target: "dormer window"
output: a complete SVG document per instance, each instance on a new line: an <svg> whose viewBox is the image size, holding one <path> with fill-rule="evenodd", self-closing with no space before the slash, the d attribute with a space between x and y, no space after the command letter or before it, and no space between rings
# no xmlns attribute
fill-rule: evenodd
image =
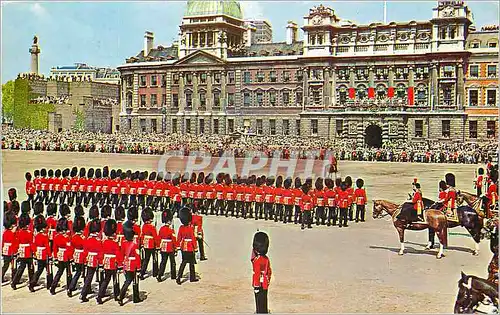
<svg viewBox="0 0 500 315"><path fill-rule="evenodd" d="M480 43L478 42L474 42L472 43L471 44L471 48L475 49L480 48Z"/></svg>
<svg viewBox="0 0 500 315"><path fill-rule="evenodd" d="M488 43L488 48L496 48L497 46L497 42L492 42Z"/></svg>

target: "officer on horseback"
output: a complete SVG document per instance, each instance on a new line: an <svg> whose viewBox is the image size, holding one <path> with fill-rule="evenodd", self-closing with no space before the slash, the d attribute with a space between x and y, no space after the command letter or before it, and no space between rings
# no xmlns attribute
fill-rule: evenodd
<svg viewBox="0 0 500 315"><path fill-rule="evenodd" d="M451 173L447 173L445 176L445 181L447 185L445 204L446 214L448 218L456 221L457 220L456 209L456 199L457 193L455 187L455 175Z"/></svg>
<svg viewBox="0 0 500 315"><path fill-rule="evenodd" d="M423 213L423 209L424 207L423 202L422 193L420 189L421 187L420 182L419 184L418 182L413 184L413 191L412 202L417 215L418 220L424 221Z"/></svg>

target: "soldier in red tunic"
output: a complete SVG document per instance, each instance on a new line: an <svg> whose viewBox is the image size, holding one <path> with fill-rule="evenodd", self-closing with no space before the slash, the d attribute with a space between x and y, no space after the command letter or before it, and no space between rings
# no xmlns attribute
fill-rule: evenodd
<svg viewBox="0 0 500 315"><path fill-rule="evenodd" d="M86 176L87 173L85 168L81 167L79 171L78 186L78 193L76 199L76 205L82 204L84 201L87 193L86 192L87 177Z"/></svg>
<svg viewBox="0 0 500 315"><path fill-rule="evenodd" d="M203 219L201 215L199 215L197 210L193 209L192 219L192 223L197 240L198 246L200 253L200 261L208 260L206 259L204 248L204 238L203 223Z"/></svg>
<svg viewBox="0 0 500 315"><path fill-rule="evenodd" d="M339 227L346 227L348 226L347 222L349 203L349 194L347 190L347 186L345 182L340 183L340 191L339 191L337 196L338 196L337 200L339 209L340 210L339 221Z"/></svg>
<svg viewBox="0 0 500 315"><path fill-rule="evenodd" d="M37 270L29 284L29 290L34 293L34 287L38 285L39 278L45 269L46 271L46 284L48 289L51 285L52 279L51 269L50 271L49 264L51 259L51 254L48 236L46 232L47 225L45 219L42 214L34 218L34 227L37 232L34 238L33 244L33 248L34 256L37 262Z"/></svg>
<svg viewBox="0 0 500 315"><path fill-rule="evenodd" d="M32 177L31 173L27 172L25 175L26 182L25 185L25 190L28 197L28 201L30 201L31 205L34 206L35 198L34 200L35 193L36 195L35 185L33 181L32 182Z"/></svg>
<svg viewBox="0 0 500 315"><path fill-rule="evenodd" d="M301 189L302 183L301 184L301 179L298 177L296 177L294 183L294 189L292 190L293 194L294 206L295 209L294 214L294 224L297 224L302 221L301 200L303 193Z"/></svg>
<svg viewBox="0 0 500 315"><path fill-rule="evenodd" d="M10 265L11 267L11 279L13 278L16 272L15 269L16 264L15 260L18 250L18 244L16 228L17 222L17 218L13 212L7 211L9 212L4 212L4 217L3 224L5 228L2 235L2 256L3 260L2 271L2 283L5 282L5 275Z"/></svg>
<svg viewBox="0 0 500 315"><path fill-rule="evenodd" d="M156 248L159 241L156 229L154 225L152 224L154 216L153 212L150 207L146 207L141 214L142 219L144 223L142 227L142 243L144 250L144 257L142 263L141 262L142 267L140 275L141 280L143 280L146 273L149 262L152 256L153 262L153 269L152 276L156 277L158 273L158 260Z"/></svg>
<svg viewBox="0 0 500 315"><path fill-rule="evenodd" d="M316 188L314 191L316 207L316 224L317 226L321 224L324 225L326 220L325 205L325 198L324 193L323 178L319 177L316 180L315 184L315 188Z"/></svg>
<svg viewBox="0 0 500 315"><path fill-rule="evenodd" d="M163 277L166 267L167 261L170 260L170 278L175 281L176 277L176 263L175 258L176 254L176 250L178 246L174 228L172 224L173 216L171 211L169 209L162 211L162 222L164 225L160 228L159 233L159 247L161 256L161 260L159 272L157 278L158 282L163 281Z"/></svg>
<svg viewBox="0 0 500 315"><path fill-rule="evenodd" d="M355 197L356 209L355 223L359 221L364 222L365 220L365 208L367 200L366 193L365 189L363 188L364 184L364 183L363 179L359 178L356 180L356 184L357 188L354 193Z"/></svg>
<svg viewBox="0 0 500 315"><path fill-rule="evenodd" d="M283 223L291 222L292 215L294 206L294 201L292 187L292 178L289 177L285 179L282 199L283 199L284 210Z"/></svg>
<svg viewBox="0 0 500 315"><path fill-rule="evenodd" d="M326 178L325 181L325 185L326 187L324 195L328 211L327 222L327 226L336 225L337 218L336 203L336 192L334 188L334 181L330 178Z"/></svg>
<svg viewBox="0 0 500 315"><path fill-rule="evenodd" d="M125 219L125 211L123 207L121 206L117 208L116 208L114 213L116 222L117 222L116 239L118 244L120 245L122 243L123 235L123 222Z"/></svg>
<svg viewBox="0 0 500 315"><path fill-rule="evenodd" d="M104 227L104 233L106 237L102 244L102 264L105 274L104 278L100 284L98 295L96 299L98 304L103 304L102 300L105 294L112 277L113 279L113 292L115 300L119 299L120 290L119 281L119 276L116 271L122 268L123 260L123 255L120 249L120 245L116 242L116 236L117 224L115 220L109 218Z"/></svg>
<svg viewBox="0 0 500 315"><path fill-rule="evenodd" d="M477 197L480 197L482 194L482 189L484 181L484 170L481 166L478 170L478 175L476 179L474 181L474 186L476 189Z"/></svg>
<svg viewBox="0 0 500 315"><path fill-rule="evenodd" d="M98 220L96 221L100 221L99 216L99 211L97 207L97 206L93 205L89 210L88 219L89 220L85 227L84 232L85 233L83 233L86 238L89 237L90 231L89 229L92 222Z"/></svg>
<svg viewBox="0 0 500 315"><path fill-rule="evenodd" d="M52 179L52 195L49 201L49 202L53 202L56 203L59 201L60 195L62 191L62 182L61 173L62 173L60 169L56 169L54 176Z"/></svg>
<svg viewBox="0 0 500 315"><path fill-rule="evenodd" d="M34 199L35 203L37 201L41 201L42 197L41 187L41 183L40 170L34 170L33 175L34 177L33 182L35 189L36 193L36 197Z"/></svg>
<svg viewBox="0 0 500 315"><path fill-rule="evenodd" d="M45 202L43 203L47 204L46 202L48 199L48 193L47 174L47 170L44 168L40 170L40 183L41 197L40 201Z"/></svg>
<svg viewBox="0 0 500 315"><path fill-rule="evenodd" d="M252 284L254 291L256 306L256 313L260 314L263 313L269 313L267 295L272 273L272 271L269 258L267 256L269 245L269 239L267 234L263 232L258 232L254 235L253 244L253 248L251 260L253 272L252 280Z"/></svg>
<svg viewBox="0 0 500 315"><path fill-rule="evenodd" d="M352 178L349 176L347 176L344 181L346 185L346 191L348 194L348 209L347 207L348 213L348 217L349 221L353 221L353 217L354 211L353 212L354 196L354 190L352 186Z"/></svg>
<svg viewBox="0 0 500 315"><path fill-rule="evenodd" d="M20 281L26 267L28 267L28 272L29 282L32 281L34 272L33 267L33 258L32 254L33 242L33 233L28 229L30 222L30 218L27 213L23 213L19 218L18 230L16 235L18 242L18 253L17 259L19 262L17 270L11 282L11 286L13 290L16 290L16 286Z"/></svg>
<svg viewBox="0 0 500 315"><path fill-rule="evenodd" d="M98 237L101 227L100 220L96 219L90 222L89 231L89 236L84 242L84 251L86 255L86 275L80 298L81 302L88 302L87 296L91 290L91 286L94 276L98 271L99 266L102 261L102 243Z"/></svg>
<svg viewBox="0 0 500 315"><path fill-rule="evenodd" d="M141 260L139 254L139 248L134 241L134 223L131 221L126 221L123 226L123 231L125 240L121 243L121 249L123 256L123 269L125 273L125 281L120 291L120 294L118 300L119 304L123 306L123 300L131 283L133 282L133 302L138 303L142 301L139 295L139 281L137 275L137 271L141 269Z"/></svg>
<svg viewBox="0 0 500 315"><path fill-rule="evenodd" d="M445 176L445 180L448 187L447 192L447 196L445 200L446 213L448 217L448 219L455 220L459 220L457 219L456 210L456 195L457 195L455 187L455 178L454 174L448 172Z"/></svg>
<svg viewBox="0 0 500 315"><path fill-rule="evenodd" d="M231 216L234 216L235 206L236 208L235 201L235 196L236 192L235 190L237 185L236 184L231 178L229 174L226 174L225 181L225 193L226 209L225 216L227 217L229 216L229 212L231 212Z"/></svg>
<svg viewBox="0 0 500 315"><path fill-rule="evenodd" d="M490 218L494 217L493 212L498 205L498 198L499 200L498 193L498 171L497 166L492 168L490 172L490 180L491 182L488 188L486 196L488 200L486 204L486 210L487 218Z"/></svg>
<svg viewBox="0 0 500 315"><path fill-rule="evenodd" d="M70 181L70 177L69 179L70 172L69 168L67 168L62 171L62 177L60 182L61 188L59 200L59 204L64 204L67 197L69 200L69 195L71 192Z"/></svg>
<svg viewBox="0 0 500 315"><path fill-rule="evenodd" d="M53 256L58 262L58 270L51 285L50 289L50 293L54 295L60 279L65 270L66 272L66 288L69 288L70 283L72 278L71 271L71 260L73 256L73 249L69 235L68 223L67 219L63 217L58 220L56 229L57 233L54 238L53 249Z"/></svg>
<svg viewBox="0 0 500 315"><path fill-rule="evenodd" d="M282 199L284 191L283 187L283 178L281 175L276 178L276 180L274 192L275 197L274 200L275 205L274 220L276 222L281 221L283 218L283 208ZM272 216L271 214L271 218L272 220Z"/></svg>
<svg viewBox="0 0 500 315"><path fill-rule="evenodd" d="M265 176L261 176L256 178L255 195L255 220L262 219L264 219L264 188L263 186L265 182Z"/></svg>
<svg viewBox="0 0 500 315"><path fill-rule="evenodd" d="M199 212L203 214L205 213L203 201L204 201L204 183L205 177L204 172L200 172L198 175L196 183L194 184L192 189L193 193L192 192L193 200L193 208L197 210Z"/></svg>
<svg viewBox="0 0 500 315"><path fill-rule="evenodd" d="M54 171L51 169L49 169L47 174L46 181L46 192L47 194L45 200L45 205L47 205L52 202L52 200L54 196Z"/></svg>
<svg viewBox="0 0 500 315"><path fill-rule="evenodd" d="M68 289L68 296L72 297L72 293L76 288L77 284L85 269L86 255L84 248L85 238L82 233L85 227L85 219L81 216L75 216L73 226L73 234L71 238L71 243L74 250L73 259L75 273L72 279Z"/></svg>
<svg viewBox="0 0 500 315"><path fill-rule="evenodd" d="M182 224L183 225L179 228L177 238L182 255L182 260L176 280L177 284L181 285L181 278L183 274L185 266L189 263L190 279L191 282L195 282L200 281L196 278L195 269L195 265L196 261L195 256L195 252L197 249L197 245L195 239L196 237L194 232L194 228L191 224L192 220L192 214L189 208L185 207L179 211L179 218Z"/></svg>
<svg viewBox="0 0 500 315"><path fill-rule="evenodd" d="M245 214L244 210L245 190L246 188L245 184L247 179L245 178L238 177L236 181L237 184L235 188L236 198L236 218L239 218L240 214L243 216Z"/></svg>
<svg viewBox="0 0 500 315"><path fill-rule="evenodd" d="M78 188L78 171L77 167L73 167L70 172L70 176L71 178L69 179L70 191L68 197L68 204L69 206L73 206L74 201L77 196Z"/></svg>
<svg viewBox="0 0 500 315"><path fill-rule="evenodd" d="M219 214L223 215L225 211L225 200L224 196L225 192L224 178L224 174L223 173L219 173L216 178L215 192L216 192L215 210L215 214L218 216Z"/></svg>
<svg viewBox="0 0 500 315"><path fill-rule="evenodd" d="M306 224L308 229L312 228L312 220L311 213L314 206L314 201L311 195L310 190L310 184L306 179L306 183L302 186L302 190L303 194L301 198L302 223L301 228L302 230L305 229Z"/></svg>

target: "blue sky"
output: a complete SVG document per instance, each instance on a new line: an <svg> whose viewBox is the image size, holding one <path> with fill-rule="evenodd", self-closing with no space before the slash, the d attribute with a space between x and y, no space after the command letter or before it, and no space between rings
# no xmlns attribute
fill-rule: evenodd
<svg viewBox="0 0 500 315"><path fill-rule="evenodd" d="M185 9L186 1L136 2L66 2L2 1L2 83L16 77L17 73L29 71L30 58L28 51L34 34L38 35L41 50L40 63L40 72L48 74L52 66L65 65L81 62L96 66L116 66L124 63L125 58L134 55L142 49L144 31L149 30L155 33L155 45L170 45L177 35L180 22ZM283 41L285 37L285 27L288 20L293 20L302 25L304 16L312 6L322 3L333 8L338 16L344 19L349 19L361 24L383 20L383 2L379 1L356 2L352 1L241 1L244 17L264 18L270 21L273 27L273 36L275 41ZM432 9L438 1L407 1L389 1L387 7L388 21L429 20L432 16ZM499 6L497 1L466 1L474 14L475 24L479 29L482 25L499 24Z"/></svg>

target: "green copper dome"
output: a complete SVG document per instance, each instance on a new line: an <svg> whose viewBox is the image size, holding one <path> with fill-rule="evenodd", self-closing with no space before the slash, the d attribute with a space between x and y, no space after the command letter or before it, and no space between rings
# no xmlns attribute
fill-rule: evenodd
<svg viewBox="0 0 500 315"><path fill-rule="evenodd" d="M243 19L243 15L240 7L240 3L235 0L221 0L217 1L201 0L188 0L187 4L187 8L185 16L192 16L215 15L225 15L233 17L239 19Z"/></svg>

